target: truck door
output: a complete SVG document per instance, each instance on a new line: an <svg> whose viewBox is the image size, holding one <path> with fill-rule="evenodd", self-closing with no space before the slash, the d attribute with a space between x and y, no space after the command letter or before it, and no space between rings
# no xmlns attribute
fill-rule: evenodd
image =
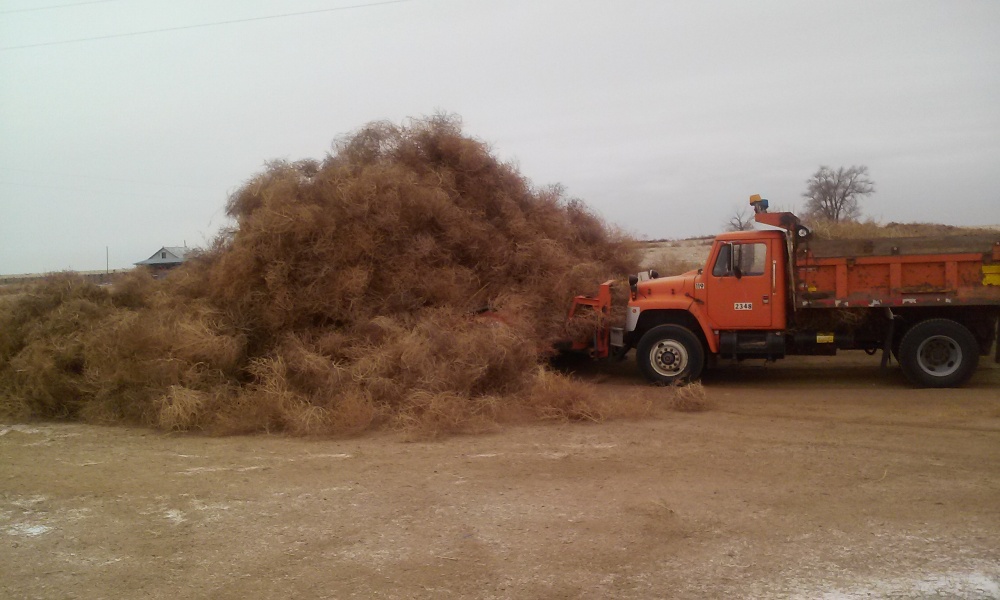
<svg viewBox="0 0 1000 600"><path fill-rule="evenodd" d="M763 241L736 241L720 243L710 272L705 274L705 292L707 312L715 328L722 329L744 329L771 328L773 300L771 259L769 244Z"/></svg>

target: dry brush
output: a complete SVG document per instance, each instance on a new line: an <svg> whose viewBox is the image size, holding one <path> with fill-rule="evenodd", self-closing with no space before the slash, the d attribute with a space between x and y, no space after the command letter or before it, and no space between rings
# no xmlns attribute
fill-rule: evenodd
<svg viewBox="0 0 1000 600"><path fill-rule="evenodd" d="M545 354L565 332L565 311L573 294L588 292L603 279L638 270L635 243L556 187L539 188L494 156L483 142L464 135L456 118L439 116L401 126L376 122L339 141L324 161L274 162L230 197L226 210L236 223L208 249L161 281L138 271L107 290L70 275L56 275L7 302L0 318L0 413L10 416L139 423L166 429L236 432L284 431L302 435L355 433L379 427L404 427L424 435L488 428L501 421L521 419L602 419L623 411L602 408L586 387L544 368Z"/></svg>

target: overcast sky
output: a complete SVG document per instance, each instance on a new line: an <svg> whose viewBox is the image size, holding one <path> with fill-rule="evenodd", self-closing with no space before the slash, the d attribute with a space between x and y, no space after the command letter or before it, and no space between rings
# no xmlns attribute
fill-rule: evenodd
<svg viewBox="0 0 1000 600"><path fill-rule="evenodd" d="M1000 1L804 2L569 0L413 0L389 3L364 0L0 0L0 273L104 269L107 245L111 268L127 267L166 245L205 245L226 222L223 209L227 196L271 159L323 158L334 139L376 119L396 121L443 111L461 114L468 134L489 142L499 158L515 162L537 184L560 183L608 219L643 238L685 237L718 232L731 213L755 192L788 209L801 208L805 181L819 166L868 165L877 192L864 203L864 215L883 221L932 221L960 225L1000 222ZM173 28L185 29L118 37L123 34ZM312 10L310 15L256 19Z"/></svg>

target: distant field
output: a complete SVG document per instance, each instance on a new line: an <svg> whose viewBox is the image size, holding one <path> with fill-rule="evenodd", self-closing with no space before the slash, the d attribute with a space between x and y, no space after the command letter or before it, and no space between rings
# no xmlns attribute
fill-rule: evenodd
<svg viewBox="0 0 1000 600"><path fill-rule="evenodd" d="M128 272L132 269L116 269L111 271L103 270L79 271L72 271L91 281L101 283ZM26 274L16 274L0 275L0 286L16 284L21 284L44 278L53 273L30 273Z"/></svg>
<svg viewBox="0 0 1000 600"><path fill-rule="evenodd" d="M679 274L702 267L707 259L713 238L700 238L698 239L650 242L644 247L640 266L644 269L653 269L666 276Z"/></svg>
<svg viewBox="0 0 1000 600"><path fill-rule="evenodd" d="M703 267L708 255L714 238L710 236L680 240L660 240L643 242L641 265L642 269L654 269L664 276L680 274L695 269ZM977 227L963 227L924 223L891 223L883 225L872 222L816 227L814 232L821 237L842 238L951 236L985 233L991 231L1000 231L1000 224Z"/></svg>

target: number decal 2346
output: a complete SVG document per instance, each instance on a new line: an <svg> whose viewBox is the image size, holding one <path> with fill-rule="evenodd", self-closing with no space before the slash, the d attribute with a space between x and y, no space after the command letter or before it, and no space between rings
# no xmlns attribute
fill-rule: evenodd
<svg viewBox="0 0 1000 600"><path fill-rule="evenodd" d="M734 304L734 310L739 311L749 311L753 310L753 304L749 302L738 302Z"/></svg>

